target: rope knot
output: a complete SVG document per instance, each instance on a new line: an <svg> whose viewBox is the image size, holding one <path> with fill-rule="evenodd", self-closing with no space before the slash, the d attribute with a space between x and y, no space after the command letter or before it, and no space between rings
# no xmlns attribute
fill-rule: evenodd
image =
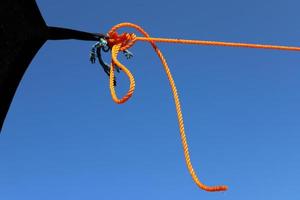
<svg viewBox="0 0 300 200"><path fill-rule="evenodd" d="M117 60L118 53L121 51L125 51L133 45L137 41L148 41L151 45L158 56L162 63L170 83L175 103L181 138L182 143L184 151L185 160L189 171L193 179L198 186L203 189L210 192L217 191L222 191L227 190L227 186L207 186L202 183L198 178L193 168L192 164L190 160L189 152L185 134L182 112L181 111L181 107L177 90L175 83L165 58L155 43L154 38L150 38L149 34L143 30L140 26L130 23L122 23L113 27L107 34L108 38L108 45L111 50L111 59L112 57L110 68L110 83L109 81L111 95L113 100L119 104L125 103L132 95L135 89L135 81L133 76L129 70L121 63ZM114 85L114 70L116 66L124 72L128 76L130 84L129 88L126 94L121 98L117 97ZM136 35L132 33L123 33L119 35L116 30L123 27L130 27L135 29L144 35L144 37L136 37ZM175 42L180 43L190 44L194 42L190 40L186 42L176 39ZM165 40L161 38L156 39L160 41L174 42L169 39Z"/></svg>
<svg viewBox="0 0 300 200"><path fill-rule="evenodd" d="M121 45L120 48L121 51L124 51L128 49L133 46L136 41L136 35L133 33L126 33L118 34L117 32L113 31L108 33L108 45L111 49L114 45Z"/></svg>

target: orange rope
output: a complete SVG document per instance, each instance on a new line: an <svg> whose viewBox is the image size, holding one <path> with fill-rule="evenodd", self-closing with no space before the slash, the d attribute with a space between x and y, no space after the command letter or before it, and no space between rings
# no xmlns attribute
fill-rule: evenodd
<svg viewBox="0 0 300 200"><path fill-rule="evenodd" d="M288 46L271 45L255 44L244 43L224 42L213 41L195 40L173 39L163 38L152 38L137 37L136 40L141 41L151 41L167 43L172 43L191 44L197 45L216 46L236 47L252 48L265 49L281 50L292 51L300 51L300 47Z"/></svg>
<svg viewBox="0 0 300 200"><path fill-rule="evenodd" d="M224 191L228 189L228 187L223 185L219 186L207 186L202 183L198 178L193 168L190 158L186 136L185 134L183 118L181 110L180 102L178 94L175 83L167 63L163 55L154 42L179 43L185 44L208 45L221 46L240 47L255 48L270 49L283 50L300 51L300 47L278 46L270 45L252 44L242 43L220 42L213 41L191 40L175 39L157 38L153 38L139 26L135 24L129 23L122 23L113 27L108 33L108 44L111 49L111 54L112 58L110 72L110 89L112 97L115 103L121 104L126 102L132 95L134 91L135 87L135 81L133 76L129 70L123 65L118 61L117 56L120 51L124 51L133 46L136 41L148 41L151 45L158 56L162 63L169 81L172 91L174 99L177 115L181 139L183 147L186 164L194 182L202 189L210 192L219 191ZM130 85L126 95L119 99L116 94L114 84L113 82L114 78L114 70L115 66L119 67L129 77ZM145 37L138 37L134 34L124 33L120 35L115 31L123 27L130 27L135 29L141 33Z"/></svg>

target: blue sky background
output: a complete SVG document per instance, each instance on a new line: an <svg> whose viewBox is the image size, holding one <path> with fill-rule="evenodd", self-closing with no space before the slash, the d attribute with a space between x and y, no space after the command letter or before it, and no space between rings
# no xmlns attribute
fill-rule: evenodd
<svg viewBox="0 0 300 200"><path fill-rule="evenodd" d="M21 82L5 122L0 139L0 199L7 200L29 199L33 200L132 199L153 200L180 199L265 200L300 199L300 135L300 95L299 91L300 77L300 53L266 50L158 44L168 61L180 94L192 161L199 178L208 185L227 184L230 191L218 193L209 193L199 190L192 180L185 165L174 105L167 79L159 60L147 43L138 43L131 49L135 56L131 61L122 60L135 75L137 87L132 99L124 105L117 105L111 100L108 84L108 79L100 67L89 63L89 51L94 42L71 41L48 41L34 59ZM291 45L300 45L299 0L253 0L249 1L231 0L139 1L102 1L90 0L80 1L62 0L58 1L38 0L42 14L49 25L67 27L86 31L106 33L113 25L126 21L136 23L145 28L152 36L227 41ZM123 74L118 74L118 91L120 96L127 90L128 81Z"/></svg>

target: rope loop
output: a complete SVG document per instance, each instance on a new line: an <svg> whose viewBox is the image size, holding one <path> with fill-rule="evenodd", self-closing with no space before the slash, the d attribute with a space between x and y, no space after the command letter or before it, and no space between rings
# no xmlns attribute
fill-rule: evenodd
<svg viewBox="0 0 300 200"><path fill-rule="evenodd" d="M155 42L144 29L139 26L135 24L129 23L121 23L113 27L108 33L108 45L111 50L111 59L112 57L110 68L110 80L109 82L112 99L113 99L115 103L120 104L125 103L132 95L135 89L135 81L133 76L129 70L121 63L117 60L118 53L121 51L125 51L134 45L136 41L140 41L144 40L150 43L161 62L164 68L171 87L172 92L174 97L174 101L177 114L179 129L184 152L184 155L187 167L195 183L202 189L210 192L221 191L227 190L227 186L222 185L218 186L208 186L203 184L198 178L193 168L190 158L187 141L185 133L183 119L179 97L175 83L165 58L162 53L157 46ZM115 66L119 67L128 76L130 83L129 88L127 92L123 97L119 99L116 94L114 84L113 82L114 78L114 70ZM118 34L117 30L123 27L128 27L133 28L142 34L145 37L138 37L133 33L126 33Z"/></svg>
<svg viewBox="0 0 300 200"><path fill-rule="evenodd" d="M135 24L126 22L118 24L111 29L107 34L108 42L108 46L111 51L111 58L112 56L110 71L110 89L112 97L115 102L119 104L126 102L132 95L135 89L135 81L133 76L129 70L122 64L118 61L117 56L120 51L125 51L134 45L136 41L140 41L149 42L158 56L164 68L172 90L178 121L181 139L183 147L186 164L192 178L199 188L211 192L220 191L224 191L228 189L228 187L224 185L214 186L208 186L202 183L198 178L193 168L190 158L188 146L184 128L183 117L179 97L175 83L165 58L162 53L157 46L155 42L174 43L186 44L203 45L216 46L239 47L249 48L266 49L280 50L293 51L300 51L300 47L294 46L267 45L259 44L241 43L225 42L198 40L175 39L169 38L156 38L150 37L148 33L142 28ZM117 97L114 86L114 70L115 66L119 67L129 77L130 85L126 95L125 95L120 99ZM135 29L143 35L143 37L138 37L133 33L126 33L118 34L117 30L123 27L127 27Z"/></svg>
<svg viewBox="0 0 300 200"><path fill-rule="evenodd" d="M131 97L134 92L135 88L135 82L134 77L130 71L124 65L118 61L117 57L119 52L121 48L121 43L118 44L113 46L111 51L112 51L111 57L112 55L112 60L110 68L110 78L109 82L111 95L114 102L118 104L122 104L126 102ZM115 86L114 82L115 78L114 76L115 66L119 67L128 77L130 82L130 85L128 90L126 94L120 99L117 96L115 90Z"/></svg>

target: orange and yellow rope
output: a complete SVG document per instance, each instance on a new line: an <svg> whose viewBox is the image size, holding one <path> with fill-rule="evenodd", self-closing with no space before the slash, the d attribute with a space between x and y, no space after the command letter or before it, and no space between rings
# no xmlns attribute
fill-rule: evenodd
<svg viewBox="0 0 300 200"><path fill-rule="evenodd" d="M263 49L287 50L294 51L300 51L300 47L278 46L272 45L252 44L242 43L220 42L213 41L193 40L176 39L160 38L154 38L150 37L148 33L139 26L135 24L129 23L121 23L113 27L108 33L108 44L111 49L111 55L112 59L110 71L110 80L109 82L112 98L116 103L121 104L126 102L132 95L135 89L135 81L133 76L129 70L122 64L118 61L117 56L120 51L124 51L133 46L136 41L145 41L149 42L158 56L162 63L169 81L172 91L174 99L177 115L181 139L183 147L186 164L191 175L196 184L202 189L210 192L219 191L224 191L228 189L228 187L223 185L219 186L208 186L203 184L198 178L194 170L190 159L187 141L184 128L183 116L182 115L180 102L178 94L175 83L167 63L163 55L157 46L155 42L176 43L188 44L203 45L225 46L234 47L260 48ZM115 66L119 67L128 76L130 83L129 89L126 94L120 100L116 94L113 79L114 81L114 70ZM132 33L124 33L119 35L116 31L124 27L128 27L133 28L140 32L144 37L138 37Z"/></svg>

